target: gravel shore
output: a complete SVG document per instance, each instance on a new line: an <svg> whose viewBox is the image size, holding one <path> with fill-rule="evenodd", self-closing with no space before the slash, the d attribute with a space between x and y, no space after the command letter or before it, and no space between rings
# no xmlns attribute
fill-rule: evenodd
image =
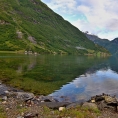
<svg viewBox="0 0 118 118"><path fill-rule="evenodd" d="M80 104L79 102L71 103L73 102L60 102L50 96L44 96L42 95L36 96L32 93L21 91L23 90L18 90L11 87L9 87L3 84L0 84L0 118L118 118L117 104L118 102L116 97L104 94L100 95L92 96L89 101Z"/></svg>

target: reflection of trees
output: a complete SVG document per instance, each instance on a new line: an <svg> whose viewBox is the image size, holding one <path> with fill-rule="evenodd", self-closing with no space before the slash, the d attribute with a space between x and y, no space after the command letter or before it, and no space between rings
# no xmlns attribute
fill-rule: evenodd
<svg viewBox="0 0 118 118"><path fill-rule="evenodd" d="M118 73L118 56L111 56L113 57L109 58L110 59L106 62L112 70Z"/></svg>
<svg viewBox="0 0 118 118"><path fill-rule="evenodd" d="M86 70L92 66L90 65L94 65L100 63L106 59L104 58L101 59L96 57L90 58L89 58L86 56L64 56L54 55L56 56L50 55L40 55L37 59L37 64L34 69L33 69L29 71L25 72L25 77L29 77L39 81L49 81L47 82L55 81L60 82L58 81L67 82L71 81L76 77L77 77L82 74L85 73Z"/></svg>
<svg viewBox="0 0 118 118"><path fill-rule="evenodd" d="M26 60L21 63L20 62L17 70L18 73L21 73L25 71L31 70L35 67L36 63L36 56L29 56L29 57L25 59Z"/></svg>
<svg viewBox="0 0 118 118"><path fill-rule="evenodd" d="M105 58L101 58L93 57L92 58L85 56L78 56L54 55L41 55L37 56L31 55L25 55L21 56L19 55L17 56L7 57L3 59L0 58L0 63L2 70L1 68L0 73L4 72L0 78L9 78L9 83L15 86L20 86L20 88L24 88L28 90L29 90L30 87L30 90L37 91L43 91L40 89L44 89L45 93L49 93L53 91L54 90L58 89L63 85L71 81L80 75L84 74L88 68L89 69L92 66L97 69L97 68L98 67L93 65L98 65L106 60ZM35 86L31 86L33 82L34 84L35 82ZM39 88L39 84L40 86L42 88ZM91 70L94 71L94 70L95 69ZM6 75L5 77L3 76ZM16 71L17 69L17 73ZM48 85L48 89L47 87Z"/></svg>
<svg viewBox="0 0 118 118"><path fill-rule="evenodd" d="M17 77L19 74L32 69L35 67L36 63L36 56L32 56L16 55L4 55L6 56L1 56L0 59L0 79L5 80L10 79L17 78Z"/></svg>
<svg viewBox="0 0 118 118"><path fill-rule="evenodd" d="M118 57L112 56L113 57L109 57L109 58L102 61L101 62L101 63L93 65L93 66L86 71L86 73L87 73L91 74L97 72L95 71L100 70L104 71L109 69L109 68L114 71L118 73Z"/></svg>
<svg viewBox="0 0 118 118"><path fill-rule="evenodd" d="M86 70L86 74L90 74L94 73L99 70L103 70L104 71L109 69L110 68L108 63L105 63L110 59L108 58L101 58L99 61L99 63L96 63L90 67L90 68Z"/></svg>

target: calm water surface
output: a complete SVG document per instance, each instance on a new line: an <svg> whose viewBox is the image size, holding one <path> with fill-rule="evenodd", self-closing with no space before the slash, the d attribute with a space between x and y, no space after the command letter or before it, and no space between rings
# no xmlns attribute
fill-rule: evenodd
<svg viewBox="0 0 118 118"><path fill-rule="evenodd" d="M99 63L99 64L89 68L86 72L81 75L80 75L73 80L69 84L63 85L60 89L56 91L49 95L56 97L54 98L58 98L58 96L63 96L59 98L60 101L64 100L77 101L83 101L87 100L92 96L99 94L106 93L112 95L116 95L118 98L118 57L110 57L110 58L106 60L103 62Z"/></svg>
<svg viewBox="0 0 118 118"><path fill-rule="evenodd" d="M51 96L53 96L61 101L63 100L76 101L81 101L89 99L93 95L105 93L118 96L118 57L100 58L95 57L79 56L74 56L44 55L36 55L38 56L30 55L0 54L0 79L5 82L13 86L21 88L35 93L44 94L48 94Z"/></svg>

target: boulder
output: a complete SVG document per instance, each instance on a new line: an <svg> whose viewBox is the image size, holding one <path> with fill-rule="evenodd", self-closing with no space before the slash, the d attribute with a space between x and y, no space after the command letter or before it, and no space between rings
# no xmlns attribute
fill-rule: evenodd
<svg viewBox="0 0 118 118"><path fill-rule="evenodd" d="M117 99L114 97L108 96L104 96L106 104L107 103L117 103Z"/></svg>
<svg viewBox="0 0 118 118"><path fill-rule="evenodd" d="M84 108L94 109L98 109L97 105L94 103L85 102L82 106Z"/></svg>
<svg viewBox="0 0 118 118"><path fill-rule="evenodd" d="M97 105L99 110L103 110L103 109L108 107L105 101L102 101Z"/></svg>
<svg viewBox="0 0 118 118"><path fill-rule="evenodd" d="M104 97L101 95L96 95L95 100L95 102L98 102L104 100Z"/></svg>
<svg viewBox="0 0 118 118"><path fill-rule="evenodd" d="M26 101L30 100L34 98L34 94L33 93L21 92L16 92L17 98L21 99L25 101Z"/></svg>

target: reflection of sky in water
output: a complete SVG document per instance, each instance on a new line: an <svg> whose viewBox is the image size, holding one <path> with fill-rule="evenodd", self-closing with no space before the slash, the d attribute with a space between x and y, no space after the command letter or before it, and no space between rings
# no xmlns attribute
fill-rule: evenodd
<svg viewBox="0 0 118 118"><path fill-rule="evenodd" d="M113 71L110 69L102 69L97 71L93 73L88 72L84 74L86 75L82 75L77 78L70 83L66 85L63 86L60 90L56 91L55 92L50 95L52 96L65 96L71 100L71 101L86 100L90 98L91 96L104 93L114 95L114 94L118 96L118 92L117 94L118 88L118 74Z"/></svg>

